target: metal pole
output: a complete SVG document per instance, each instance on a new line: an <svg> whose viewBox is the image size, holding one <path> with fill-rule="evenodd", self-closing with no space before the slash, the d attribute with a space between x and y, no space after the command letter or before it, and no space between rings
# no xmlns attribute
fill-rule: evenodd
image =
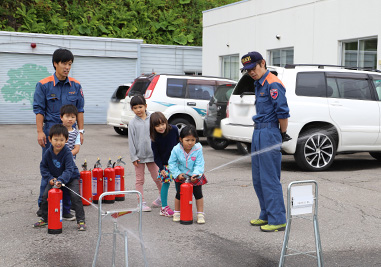
<svg viewBox="0 0 381 267"><path fill-rule="evenodd" d="M127 237L127 233L125 230L124 234L125 250L125 263L126 267L128 267L128 259L129 261L128 254L128 242Z"/></svg>
<svg viewBox="0 0 381 267"><path fill-rule="evenodd" d="M114 224L113 239L113 244L112 259L112 266L115 267L115 262L116 246L116 241L117 227L117 223L115 220Z"/></svg>
<svg viewBox="0 0 381 267"><path fill-rule="evenodd" d="M96 267L96 263L98 255L100 243L101 242L102 230L102 209L101 207L102 199L99 199L98 204L99 202L98 213L98 237L95 254L92 267Z"/></svg>

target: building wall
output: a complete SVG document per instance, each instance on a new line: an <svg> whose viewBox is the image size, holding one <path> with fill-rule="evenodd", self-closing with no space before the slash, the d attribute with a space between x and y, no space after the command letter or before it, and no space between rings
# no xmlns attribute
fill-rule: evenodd
<svg viewBox="0 0 381 267"><path fill-rule="evenodd" d="M220 75L220 56L234 54L243 55L250 51L258 51L268 60L267 50L294 47L294 64L306 63L315 64L332 64L336 65L341 63L340 46L340 41L369 37L381 37L381 27L379 27L379 11L381 7L381 1L373 0L295 0L291 1L277 0L270 1L262 0L246 0L237 3L203 12L203 75ZM381 43L378 41L378 59L381 59ZM276 35L280 35L280 39L276 39ZM377 64L379 70L381 65Z"/></svg>
<svg viewBox="0 0 381 267"><path fill-rule="evenodd" d="M142 44L141 47L141 73L174 74L178 74L182 75L186 73L202 73L202 47L177 46L169 45L164 45Z"/></svg>
<svg viewBox="0 0 381 267"><path fill-rule="evenodd" d="M72 51L75 58L69 76L75 78L81 83L85 98L85 124L106 124L107 111L110 99L114 91L119 85L133 81L139 74L149 72L183 74L188 71L201 72L202 68L202 47L192 47L149 45L143 45L143 40L71 36L24 33L10 32L0 32L0 124L35 124L35 116L32 105L35 86L38 81L54 73L55 71L52 64L52 53L59 48L66 48ZM36 44L35 48L31 47L32 43Z"/></svg>

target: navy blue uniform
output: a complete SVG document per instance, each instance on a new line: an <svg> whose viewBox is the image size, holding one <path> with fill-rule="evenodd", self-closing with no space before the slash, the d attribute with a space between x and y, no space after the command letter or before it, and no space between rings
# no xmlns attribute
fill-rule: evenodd
<svg viewBox="0 0 381 267"><path fill-rule="evenodd" d="M78 81L68 76L65 81L59 81L55 73L50 76L43 79L37 83L34 95L33 110L36 115L40 114L44 116L44 123L43 130L45 134L47 144L42 149L42 154L46 151L50 145L48 138L50 128L54 125L62 123L60 117L60 108L64 105L71 104L77 107L79 113L84 113L84 99L81 85ZM46 185L46 180L42 179L40 187L40 194L38 200L38 205L41 205L42 198ZM70 212L70 202L66 193L64 195L64 212L65 214Z"/></svg>
<svg viewBox="0 0 381 267"><path fill-rule="evenodd" d="M282 188L280 181L281 161L281 150L282 139L279 127L279 123L278 119L285 119L290 117L289 110L285 93L285 88L280 80L268 70L260 79L254 82L256 101L255 105L256 109L256 115L252 117L255 124L252 140L252 175L253 183L260 205L261 211L259 219L268 221L269 225L277 225L286 223L285 210Z"/></svg>

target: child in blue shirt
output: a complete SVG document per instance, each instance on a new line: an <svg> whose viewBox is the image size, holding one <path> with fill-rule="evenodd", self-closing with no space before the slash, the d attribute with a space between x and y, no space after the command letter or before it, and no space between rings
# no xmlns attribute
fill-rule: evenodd
<svg viewBox="0 0 381 267"><path fill-rule="evenodd" d="M175 209L173 217L173 221L180 221L180 193L181 185L185 180L185 174L191 176L191 182L193 185L193 194L196 200L197 216L197 223L201 224L205 223L204 210L204 203L202 191L202 185L208 183L204 174L204 161L201 144L200 144L196 129L192 126L187 125L180 131L180 143L173 148L169 161L169 169L175 179L176 189L177 191L175 201Z"/></svg>
<svg viewBox="0 0 381 267"><path fill-rule="evenodd" d="M55 185L60 188L63 184L76 193L69 191L73 209L75 210L79 231L86 231L85 216L81 198L79 196L79 184L78 180L80 175L78 169L75 165L71 151L66 145L68 134L67 128L61 124L57 124L52 126L49 132L49 140L51 144L43 155L40 165L40 171L43 179L47 180L47 185L43 194L43 198L41 203L42 217L33 227L37 228L46 226L48 221L48 203L47 199L49 190Z"/></svg>
<svg viewBox="0 0 381 267"><path fill-rule="evenodd" d="M168 206L167 202L168 194L170 183L173 179L172 175L168 168L168 161L172 151L173 147L177 145L179 141L179 132L177 126L170 125L167 120L163 113L159 112L153 112L150 117L150 130L151 146L153 153L155 162L159 169L157 178L162 182L161 194L161 198L162 206L160 212L161 216L171 217L174 213L172 209Z"/></svg>

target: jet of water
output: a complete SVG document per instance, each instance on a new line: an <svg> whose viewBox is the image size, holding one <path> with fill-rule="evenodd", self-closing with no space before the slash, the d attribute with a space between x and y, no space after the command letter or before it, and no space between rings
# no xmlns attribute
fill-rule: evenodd
<svg viewBox="0 0 381 267"><path fill-rule="evenodd" d="M64 185L66 184L62 184L63 187L65 187L78 196L90 204L97 209L99 209L96 205L84 198L80 195L68 187Z"/></svg>
<svg viewBox="0 0 381 267"><path fill-rule="evenodd" d="M211 172L224 167L231 164L239 161L248 157L249 157L270 151L274 149L280 148L281 144L281 143L274 145L270 147L265 148L261 150L253 152L245 156L243 156L239 158L229 162L216 167L212 169L205 172L206 173Z"/></svg>

